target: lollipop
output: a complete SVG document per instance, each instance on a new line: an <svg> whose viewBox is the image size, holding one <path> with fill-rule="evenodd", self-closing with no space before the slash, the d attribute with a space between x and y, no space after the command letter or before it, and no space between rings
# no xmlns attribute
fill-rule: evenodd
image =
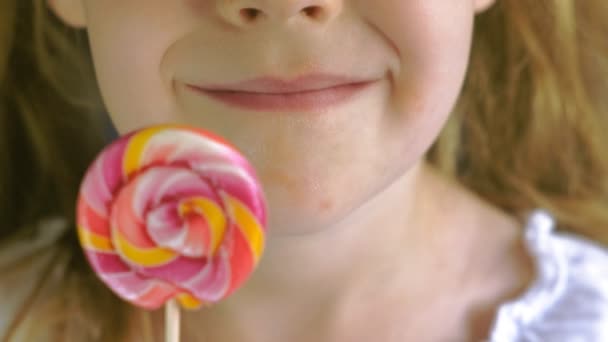
<svg viewBox="0 0 608 342"><path fill-rule="evenodd" d="M163 125L150 127L127 134L105 148L90 167L81 185L77 207L78 236L88 260L100 279L120 297L137 306L147 309L157 309L168 301L177 302L184 308L194 309L213 304L230 295L244 283L255 268L263 252L266 232L266 205L263 192L254 170L243 156L225 140L201 129L177 125Z"/></svg>

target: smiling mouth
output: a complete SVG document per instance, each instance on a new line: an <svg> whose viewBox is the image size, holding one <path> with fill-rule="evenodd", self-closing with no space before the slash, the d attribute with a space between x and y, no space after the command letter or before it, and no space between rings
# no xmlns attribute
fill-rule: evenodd
<svg viewBox="0 0 608 342"><path fill-rule="evenodd" d="M187 87L196 93L216 100L232 107L249 110L258 111L319 111L342 104L353 98L363 90L367 88L375 82L372 81L338 85L321 89L299 91L281 92L257 92L234 90L219 90L205 89L197 86L187 85Z"/></svg>

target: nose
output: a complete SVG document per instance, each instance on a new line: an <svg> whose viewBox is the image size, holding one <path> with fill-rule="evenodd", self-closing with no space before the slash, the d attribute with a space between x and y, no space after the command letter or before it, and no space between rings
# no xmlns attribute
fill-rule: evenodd
<svg viewBox="0 0 608 342"><path fill-rule="evenodd" d="M273 21L279 23L285 23L296 18L308 20L319 24L323 24L329 21L338 15L341 10L343 0L217 0L216 4L218 12L223 19L234 26L241 27L245 27L263 21Z"/></svg>

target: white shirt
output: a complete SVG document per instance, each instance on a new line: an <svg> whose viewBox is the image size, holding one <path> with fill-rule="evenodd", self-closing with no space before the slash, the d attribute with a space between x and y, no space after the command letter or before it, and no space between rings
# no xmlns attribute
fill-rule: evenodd
<svg viewBox="0 0 608 342"><path fill-rule="evenodd" d="M543 210L536 210L530 215L526 228L525 236L527 249L534 258L538 277L522 296L500 306L497 312L489 341L497 342L608 342L608 248L600 246L579 236L555 231L555 222L552 216Z"/></svg>
<svg viewBox="0 0 608 342"><path fill-rule="evenodd" d="M527 249L536 262L537 278L522 296L501 305L497 311L488 341L497 342L608 342L608 249L576 235L556 231L554 219L546 211L539 209L531 213L524 228ZM16 311L33 288L35 275L40 273L46 266L45 260L37 260L27 269L8 279L3 278L0 282L0 341ZM0 269L9 264L29 254L51 245L65 232L66 222L60 219L54 219L41 222L39 235L35 240L11 245L0 250ZM17 337L14 341L23 341Z"/></svg>

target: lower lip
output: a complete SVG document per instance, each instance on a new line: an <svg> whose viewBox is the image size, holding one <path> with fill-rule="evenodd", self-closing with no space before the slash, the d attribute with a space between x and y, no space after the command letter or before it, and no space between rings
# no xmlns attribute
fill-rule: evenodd
<svg viewBox="0 0 608 342"><path fill-rule="evenodd" d="M294 93L275 94L231 91L216 91L208 90L189 85L186 86L198 93L210 97L228 105L243 109L259 111L320 111L343 103L350 100L363 90L370 86L374 82L363 82L365 83L348 84L319 90Z"/></svg>

